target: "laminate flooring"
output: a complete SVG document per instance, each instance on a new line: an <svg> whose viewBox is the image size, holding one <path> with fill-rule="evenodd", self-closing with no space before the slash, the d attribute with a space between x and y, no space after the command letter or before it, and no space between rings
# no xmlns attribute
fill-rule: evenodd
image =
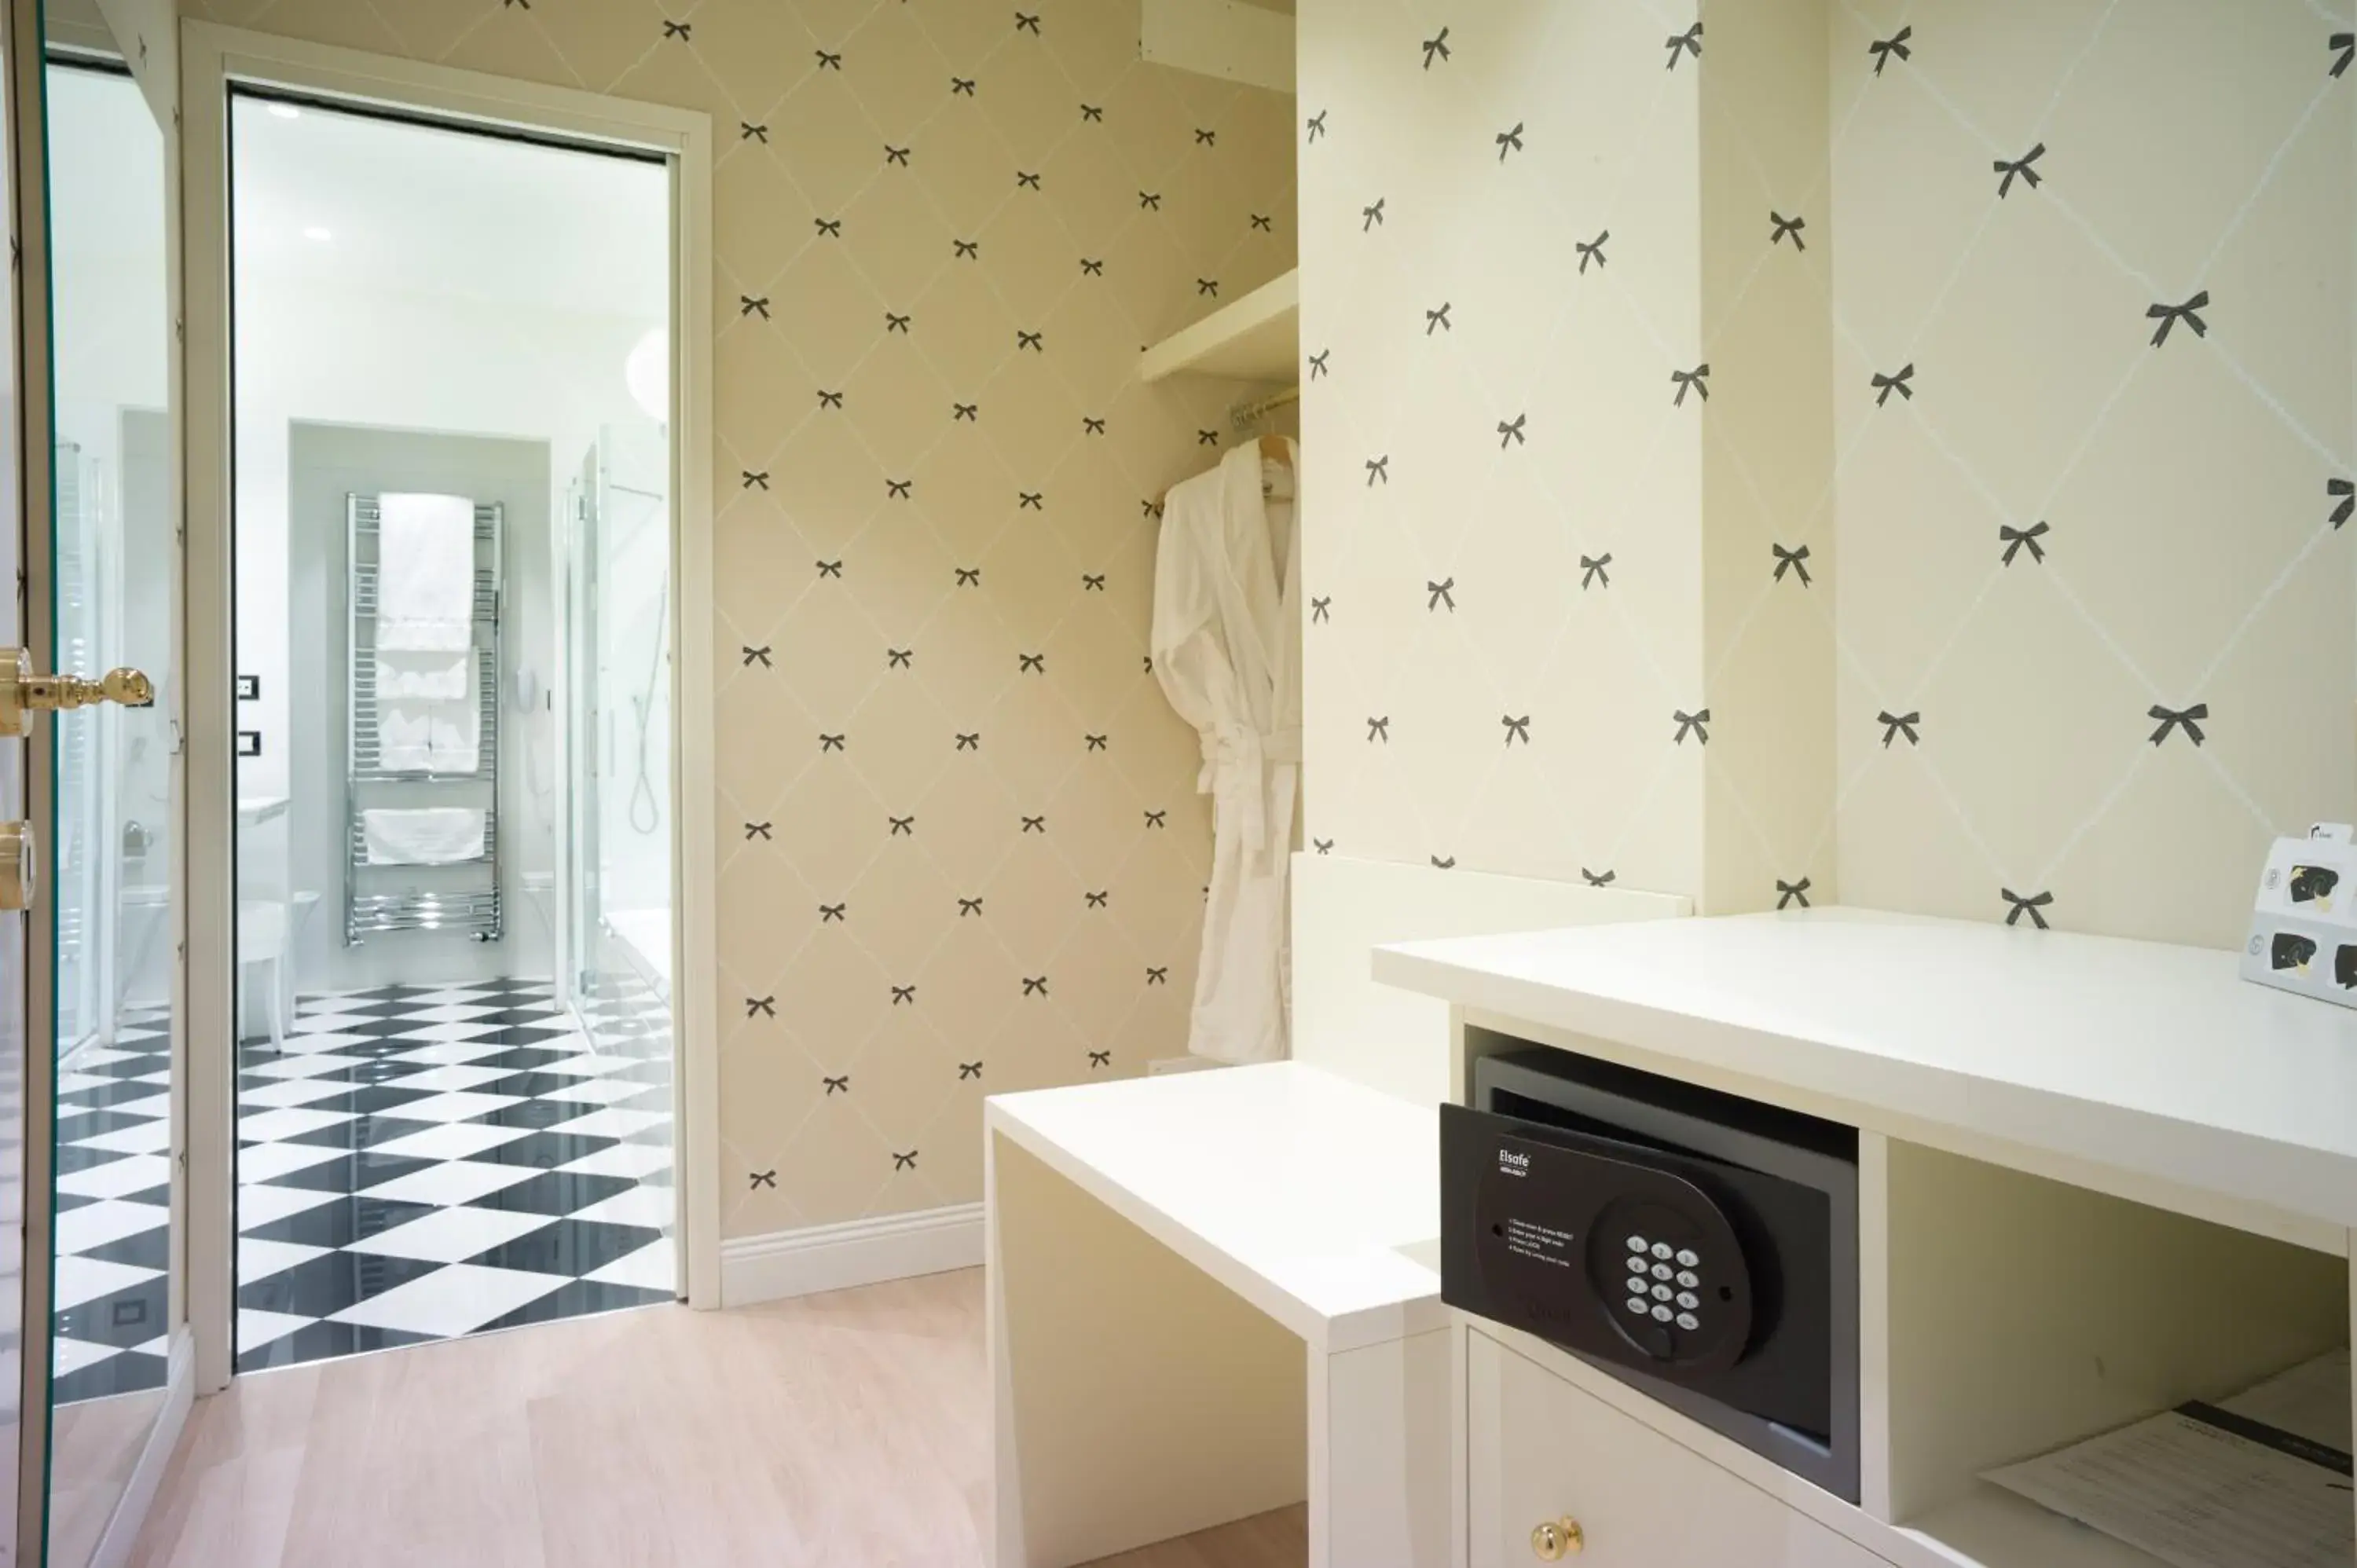
<svg viewBox="0 0 2357 1568"><path fill-rule="evenodd" d="M989 1409L981 1273L968 1271L723 1313L661 1305L256 1373L196 1407L131 1560L135 1568L980 1568L989 1515ZM1108 1560L1103 1568L1298 1568L1308 1558L1304 1512L1297 1508Z"/></svg>

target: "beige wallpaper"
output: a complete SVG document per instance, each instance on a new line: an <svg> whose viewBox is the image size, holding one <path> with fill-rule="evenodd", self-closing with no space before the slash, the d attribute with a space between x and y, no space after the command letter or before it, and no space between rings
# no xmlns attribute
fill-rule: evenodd
<svg viewBox="0 0 2357 1568"><path fill-rule="evenodd" d="M957 0L196 0L190 14L274 32L707 111L716 123L718 743L724 1223L736 1237L978 1199L983 1094L1142 1071L1148 1058L1183 1052L1209 838L1193 736L1172 716L1144 664L1157 501L1168 484L1212 460L1235 388L1134 380L1143 345L1286 269L1295 254L1291 102L1137 62L1135 0L1026 0L1020 9Z"/></svg>
<svg viewBox="0 0 2357 1568"><path fill-rule="evenodd" d="M1307 455L1319 503L1307 518L1308 832L1342 853L1678 891L1719 912L1841 898L1857 904L2232 945L2268 837L2357 810L2357 528L2343 528L2352 472L2352 141L2349 0L1984 0L1956 7L1887 0L1502 0L1491 5L1305 0L1300 16Z"/></svg>
<svg viewBox="0 0 2357 1568"><path fill-rule="evenodd" d="M2229 947L2240 939L2268 839L2357 811L2357 528L2339 527L2330 483L2352 473L2353 70L2344 74L2350 0L2236 0L2236 4L1996 0L1944 8L1876 0L1838 9L1832 30L1835 199L1842 236L1835 274L1840 556L1839 863L1845 895L1867 904L1994 919L2042 897L2016 921ZM1878 407L1872 378L1911 366L1910 390ZM1881 713L1921 718L1887 748Z"/></svg>

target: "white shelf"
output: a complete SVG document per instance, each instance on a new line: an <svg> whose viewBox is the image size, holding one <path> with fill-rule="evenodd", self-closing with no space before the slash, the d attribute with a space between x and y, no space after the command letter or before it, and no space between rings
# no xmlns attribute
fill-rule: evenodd
<svg viewBox="0 0 2357 1568"><path fill-rule="evenodd" d="M1900 1533L1933 1548L1943 1561L2026 1568L2167 1568L2160 1559L1994 1486L1981 1482L1969 1495L1902 1527Z"/></svg>
<svg viewBox="0 0 2357 1568"><path fill-rule="evenodd" d="M2106 1191L2290 1237L2265 1214L2290 1217L2303 1243L2343 1253L2357 1216L2357 1012L2242 982L2234 953L1969 922L1826 908L1810 913L1652 922L1379 948L1373 969L1378 981L1736 1079L1804 1108L1905 1138L1943 1129L1973 1148L1997 1144L2121 1175ZM2190 1206L2189 1194L2223 1197L2245 1212Z"/></svg>
<svg viewBox="0 0 2357 1568"><path fill-rule="evenodd" d="M1298 270L1286 273L1146 349L1141 361L1140 377L1150 383L1182 372L1251 381L1286 383L1297 380L1299 360Z"/></svg>

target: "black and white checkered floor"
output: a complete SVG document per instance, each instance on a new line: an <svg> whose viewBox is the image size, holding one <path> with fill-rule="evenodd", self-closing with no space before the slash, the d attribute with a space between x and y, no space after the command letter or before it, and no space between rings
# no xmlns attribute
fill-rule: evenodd
<svg viewBox="0 0 2357 1568"><path fill-rule="evenodd" d="M586 1009L587 1033L544 983L506 981L445 986L401 985L303 999L283 1050L252 1040L240 1048L237 1369L245 1371L672 1299L673 1282L670 1028L662 1003L646 994L609 996ZM153 1386L162 1380L168 1081L151 1024L120 1030L113 1050L82 1054L60 1100L86 1110L61 1113L56 1399L64 1401Z"/></svg>

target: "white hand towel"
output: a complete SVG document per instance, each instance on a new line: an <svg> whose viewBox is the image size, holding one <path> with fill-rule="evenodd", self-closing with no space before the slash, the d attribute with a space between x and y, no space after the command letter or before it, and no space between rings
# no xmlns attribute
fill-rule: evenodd
<svg viewBox="0 0 2357 1568"><path fill-rule="evenodd" d="M478 670L475 654L471 651L455 656L446 652L421 653L403 652L381 653L375 661L376 689L380 701L393 700L463 701L476 698L475 682Z"/></svg>
<svg viewBox="0 0 2357 1568"><path fill-rule="evenodd" d="M380 497L376 647L387 650L463 650L472 646L475 580L474 508L470 499L456 496L391 493Z"/></svg>
<svg viewBox="0 0 2357 1568"><path fill-rule="evenodd" d="M466 775L479 770L480 759L480 712L477 703L398 700L379 702L379 767L386 771Z"/></svg>
<svg viewBox="0 0 2357 1568"><path fill-rule="evenodd" d="M486 812L479 809L434 808L426 809L371 809L362 811L364 839L371 865L446 865L482 859L485 853Z"/></svg>

